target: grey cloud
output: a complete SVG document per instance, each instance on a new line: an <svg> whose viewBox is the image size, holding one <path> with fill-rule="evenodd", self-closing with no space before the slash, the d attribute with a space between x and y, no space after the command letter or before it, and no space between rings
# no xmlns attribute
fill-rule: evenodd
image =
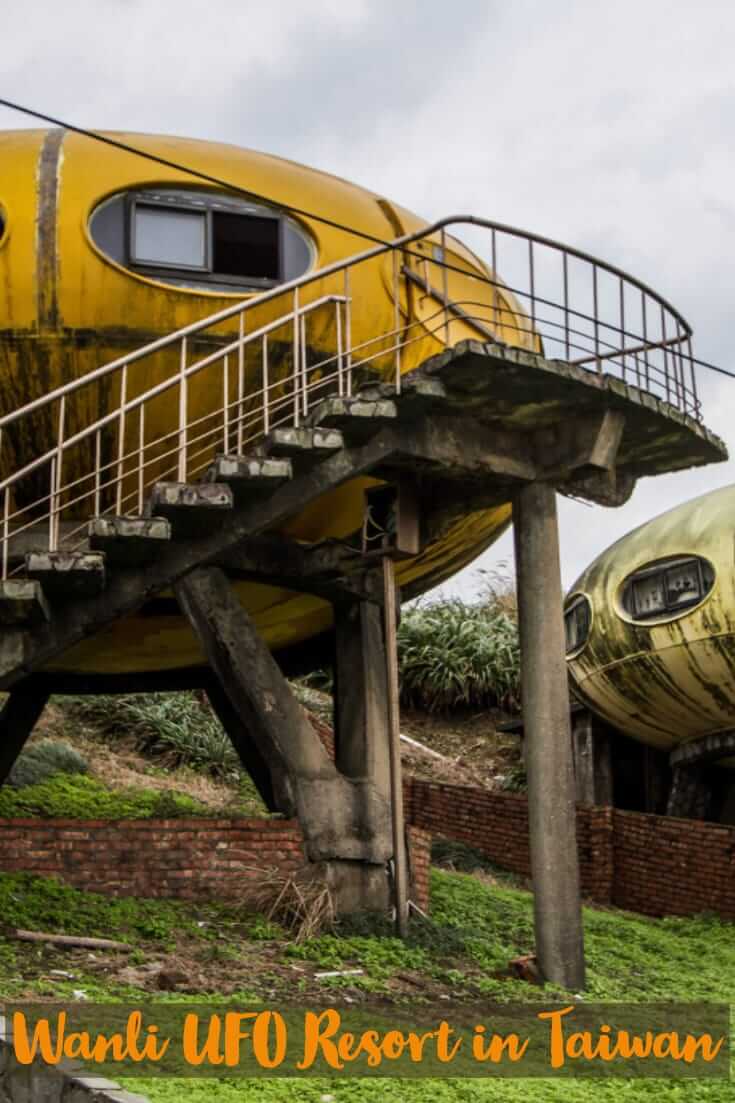
<svg viewBox="0 0 735 1103"><path fill-rule="evenodd" d="M620 0L615 4L521 0L505 5L478 0L392 0L312 0L310 4L280 0L219 0L206 6L195 0L75 0L70 4L35 0L30 23L27 5L8 0L4 6L5 65L0 92L88 125L187 134L260 147L349 177L431 217L465 209L569 241L634 272L670 298L694 326L700 356L735 368L731 350L735 199L735 157L732 140L735 88L731 58L735 10L730 2L715 0L699 11L687 0ZM605 546L648 517L712 487L735 481L735 467L731 463L642 482L627 506L610 511L561 502L563 572L567 583ZM735 444L735 382L703 372L701 386L707 424ZM471 570L448 584L450 591L472 593L477 582ZM506 537L482 559L485 566L512 555ZM0 126L29 125L3 111Z"/></svg>

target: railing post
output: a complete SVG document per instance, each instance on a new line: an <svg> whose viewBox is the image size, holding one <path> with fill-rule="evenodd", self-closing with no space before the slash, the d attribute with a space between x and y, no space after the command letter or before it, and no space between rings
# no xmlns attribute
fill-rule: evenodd
<svg viewBox="0 0 735 1103"><path fill-rule="evenodd" d="M496 231L494 226L491 230L491 266L493 274L493 301L494 323L497 332L498 327L498 286L497 263L497 252Z"/></svg>
<svg viewBox="0 0 735 1103"><path fill-rule="evenodd" d="M646 389L650 389L650 377L649 350L647 332L647 320L646 297L645 292L641 291L642 326L644 350L643 354L645 374Z"/></svg>
<svg viewBox="0 0 735 1103"><path fill-rule="evenodd" d="M352 395L352 353L351 330L351 302L350 271L348 266L344 271L345 320L346 372L346 393L348 397Z"/></svg>
<svg viewBox="0 0 735 1103"><path fill-rule="evenodd" d="M57 459L55 467L55 494L52 512L54 528L54 549L58 549L60 525L61 494L63 478L63 448L65 429L66 395L62 395L60 400L57 441Z"/></svg>
<svg viewBox="0 0 735 1103"><path fill-rule="evenodd" d="M56 500L56 470L57 452L50 459L49 490L49 551L56 551L56 546L55 512Z"/></svg>
<svg viewBox="0 0 735 1103"><path fill-rule="evenodd" d="M179 424L178 447L178 481L182 483L186 482L187 473L188 411L188 380L186 374L187 348L187 338L182 338L181 346L180 365L179 398Z"/></svg>
<svg viewBox="0 0 735 1103"><path fill-rule="evenodd" d="M9 512L10 488L6 487L4 492L3 515L3 540L2 563L2 576L3 580L7 579L8 575L9 539Z"/></svg>
<svg viewBox="0 0 735 1103"><path fill-rule="evenodd" d="M122 511L122 485L124 462L125 416L125 409L127 398L127 364L123 364L121 371L120 400L118 422L118 458L116 468L116 511L119 516Z"/></svg>
<svg viewBox="0 0 735 1103"><path fill-rule="evenodd" d="M594 343L597 371L601 374L602 368L599 353L599 316L598 293L598 269L596 264L593 264L593 313Z"/></svg>
<svg viewBox="0 0 735 1103"><path fill-rule="evenodd" d="M533 240L529 238L528 242L529 280L531 311L531 346L533 346L536 326L535 276L534 255Z"/></svg>
<svg viewBox="0 0 735 1103"><path fill-rule="evenodd" d="M223 450L226 455L229 450L229 359L226 353L223 358Z"/></svg>
<svg viewBox="0 0 735 1103"><path fill-rule="evenodd" d="M94 513L95 517L99 517L101 509L101 430L97 429L95 436L95 460L94 483Z"/></svg>
<svg viewBox="0 0 735 1103"><path fill-rule="evenodd" d="M269 403L269 381L268 348L268 338L267 334L263 336L262 345L262 381L263 403L263 421L264 433L268 435L269 429L270 418Z"/></svg>
<svg viewBox="0 0 735 1103"><path fill-rule="evenodd" d="M621 358L622 378L625 382L626 374L626 359L625 348L626 344L625 321L625 301L624 282L621 276L619 282L619 301L620 331L621 350L622 354Z"/></svg>
<svg viewBox="0 0 735 1103"><path fill-rule="evenodd" d="M395 377L394 382L396 394L399 394L401 389L401 361L400 338L400 317L398 256L397 251L393 248L392 253L393 287L394 311L394 371Z"/></svg>
<svg viewBox="0 0 735 1103"><path fill-rule="evenodd" d="M692 392L694 403L694 411L696 419L700 421L700 404L698 398L695 370L692 346L691 337L687 338L687 346L690 369L692 388Z"/></svg>
<svg viewBox="0 0 735 1103"><path fill-rule="evenodd" d="M562 255L563 257L563 284L564 306L564 326L565 354L568 362L571 354L570 349L569 314L569 298L568 275L568 255L565 250Z"/></svg>
<svg viewBox="0 0 735 1103"><path fill-rule="evenodd" d="M145 479L145 405L141 404L139 408L139 446L138 469L138 512L142 517L144 505Z"/></svg>
<svg viewBox="0 0 735 1103"><path fill-rule="evenodd" d="M300 337L300 361L302 385L302 412L305 417L308 411L308 371L306 347L306 314L302 313L300 319L300 325L299 329Z"/></svg>
<svg viewBox="0 0 735 1103"><path fill-rule="evenodd" d="M293 298L293 351L292 355L293 367L293 415L294 427L298 428L300 423L300 410L298 388L300 374L299 359L299 298L298 289L294 289Z"/></svg>
<svg viewBox="0 0 735 1103"><path fill-rule="evenodd" d="M243 408L244 386L244 351L245 329L245 318L244 313L242 310L239 316L238 361L238 393L237 416L237 450L238 454L242 454L243 438Z"/></svg>
<svg viewBox="0 0 735 1103"><path fill-rule="evenodd" d="M666 335L665 312L662 304L660 308L662 339L663 365L666 399L668 403L670 400L669 368L668 351L666 344ZM674 371L674 380L677 384L676 389L678 393L678 382Z"/></svg>
<svg viewBox="0 0 735 1103"><path fill-rule="evenodd" d="M335 302L336 314L335 320L336 328L337 352L337 371L338 395L343 397L343 353L342 330L342 304L338 298Z"/></svg>
<svg viewBox="0 0 735 1103"><path fill-rule="evenodd" d="M444 338L445 348L449 346L449 316L448 305L449 301L448 288L447 252L446 247L446 230L442 228L440 236L440 245L442 261L442 285L444 312Z"/></svg>

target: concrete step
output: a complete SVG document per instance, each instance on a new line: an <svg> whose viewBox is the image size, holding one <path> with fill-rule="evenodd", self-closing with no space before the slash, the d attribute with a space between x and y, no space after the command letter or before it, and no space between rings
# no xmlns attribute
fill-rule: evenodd
<svg viewBox="0 0 735 1103"><path fill-rule="evenodd" d="M290 460L285 458L261 458L253 456L229 455L221 454L216 457L215 462L209 469L205 477L207 482L226 484L231 488L236 503L241 504L251 498L270 493L292 478L292 465Z"/></svg>
<svg viewBox="0 0 735 1103"><path fill-rule="evenodd" d="M105 558L104 553L97 551L34 551L27 554L25 560L27 578L40 582L44 595L51 601L59 599L67 600L79 597L94 597L101 593L106 586Z"/></svg>
<svg viewBox="0 0 735 1103"><path fill-rule="evenodd" d="M397 403L401 417L407 416L411 418L433 412L442 407L446 408L448 392L445 386L438 377L430 377L414 372L402 377L400 394L396 396L394 383L369 383L360 388L355 396L358 400L368 402L382 401L389 399Z"/></svg>
<svg viewBox="0 0 735 1103"><path fill-rule="evenodd" d="M397 417L397 409L396 402L386 398L368 399L356 396L351 398L332 396L320 401L309 415L309 423L315 429L327 429L338 430L349 443L363 443L385 426L394 423Z"/></svg>
<svg viewBox="0 0 735 1103"><path fill-rule="evenodd" d="M170 524L173 538L202 535L211 531L213 525L218 525L228 516L235 504L232 489L227 484L208 482L186 483L172 482L160 482L155 484L146 507L146 516L165 518Z"/></svg>
<svg viewBox="0 0 735 1103"><path fill-rule="evenodd" d="M107 564L122 567L137 567L145 565L156 559L165 543L171 540L171 525L168 519L161 517L146 517L103 516L91 519L87 528L90 549L104 552Z"/></svg>
<svg viewBox="0 0 735 1103"><path fill-rule="evenodd" d="M29 579L8 579L0 583L0 625L7 627L29 626L50 620L50 611L40 582Z"/></svg>
<svg viewBox="0 0 735 1103"><path fill-rule="evenodd" d="M307 466L322 459L344 447L344 438L339 431L327 428L299 427L274 428L254 450L254 455L258 458L287 458L301 467Z"/></svg>

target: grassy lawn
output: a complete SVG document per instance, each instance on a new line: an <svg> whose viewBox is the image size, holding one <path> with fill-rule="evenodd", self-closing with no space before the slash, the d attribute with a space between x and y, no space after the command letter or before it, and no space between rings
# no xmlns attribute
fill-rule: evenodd
<svg viewBox="0 0 735 1103"><path fill-rule="evenodd" d="M75 933L100 934L130 942L136 948L128 955L62 951L0 938L0 989L9 997L68 998L81 989L89 999L135 1001L173 998L216 1003L227 997L256 998L273 1005L297 993L305 1005L318 998L338 1006L379 1006L382 1015L411 1006L442 1007L439 1001L553 1001L563 993L547 987L544 991L504 976L509 958L532 949L531 896L525 891L481 877L435 870L432 877L432 921L416 923L405 946L386 931L350 928L298 944L285 940L279 928L232 905L193 906L142 900L112 900L74 890L50 880L19 875L0 875L0 911L4 924ZM251 1080L128 1080L128 1088L148 1095L154 1103L301 1100L320 1103L325 1095L341 1101L428 1103L442 1100L573 1101L717 1103L735 1099L732 1085L674 1081L430 1080L353 1079ZM657 1000L731 1002L735 983L735 943L732 926L713 918L650 920L617 912L588 909L584 915L589 976L587 999L631 1002ZM176 965L185 979L171 992L156 990L145 966L153 960L170 971ZM319 980L318 970L361 967L362 976Z"/></svg>

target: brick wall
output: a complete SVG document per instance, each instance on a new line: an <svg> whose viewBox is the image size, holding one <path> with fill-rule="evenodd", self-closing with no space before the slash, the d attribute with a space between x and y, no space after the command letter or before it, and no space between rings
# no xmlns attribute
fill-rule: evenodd
<svg viewBox="0 0 735 1103"><path fill-rule="evenodd" d="M735 827L628 812L607 807L577 806L577 832L582 895L598 903L614 905L648 915L695 915L707 910L735 921ZM501 868L522 875L530 875L527 804L525 796L408 779L405 790L407 819L431 833L473 846Z"/></svg>
<svg viewBox="0 0 735 1103"><path fill-rule="evenodd" d="M428 913L430 905L431 833L413 825L409 825L407 829L409 852L409 859L411 882L411 899L423 912Z"/></svg>
<svg viewBox="0 0 735 1103"><path fill-rule="evenodd" d="M19 871L58 876L76 887L120 896L131 895L203 899L211 896L226 897L242 890L243 881L258 877L258 869L275 868L293 871L304 863L303 842L298 822L284 820L179 819L104 821L16 819L0 821L0 871Z"/></svg>
<svg viewBox="0 0 735 1103"><path fill-rule="evenodd" d="M18 819L0 821L0 872L27 872L42 875L55 875L78 888L119 896L164 897L198 900L241 896L248 881L258 881L259 871L276 868L284 872L294 871L305 863L302 832L297 821L273 819L180 819L103 821ZM413 899L422 910L429 911L430 834L418 828L409 827L410 862L413 880Z"/></svg>
<svg viewBox="0 0 735 1103"><path fill-rule="evenodd" d="M735 920L735 827L628 812L615 811L614 816L615 887L613 900L617 906L651 915L690 915L706 912L713 912L728 920Z"/></svg>
<svg viewBox="0 0 735 1103"><path fill-rule="evenodd" d="M0 871L56 875L78 887L111 894L201 899L241 894L245 883L264 869L295 870L305 862L302 834L296 820L204 820L196 818L146 821L0 820ZM581 883L585 898L650 915L691 915L709 911L735 921L735 827L579 805L577 819ZM451 838L475 847L501 868L527 877L530 873L526 796L406 779L405 794L414 900L423 911L428 910L431 835Z"/></svg>

